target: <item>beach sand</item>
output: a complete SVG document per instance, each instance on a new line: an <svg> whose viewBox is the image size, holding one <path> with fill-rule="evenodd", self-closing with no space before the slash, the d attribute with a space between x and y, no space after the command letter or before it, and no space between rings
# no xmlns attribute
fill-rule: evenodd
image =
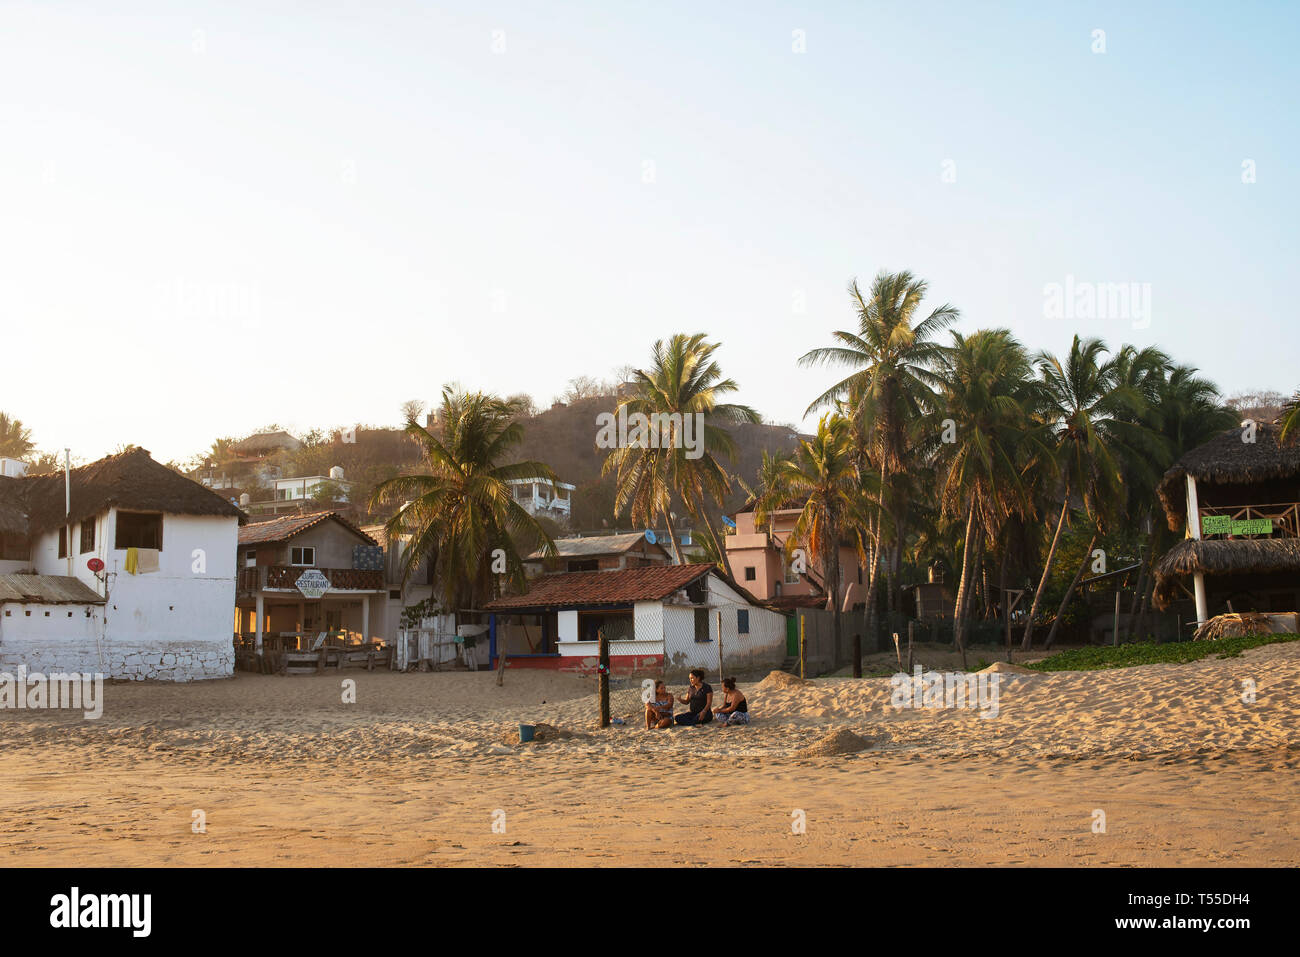
<svg viewBox="0 0 1300 957"><path fill-rule="evenodd" d="M538 671L508 670L501 688L490 673L399 674L354 670L307 677L251 676L187 685L137 683L108 685L103 717L91 722L72 712L0 711L0 862L9 865L536 865L753 864L952 865L956 864L1295 865L1300 862L1300 643L1255 648L1236 658L1089 672L1000 674L997 718L972 709L894 710L889 678L742 681L755 720L747 727L644 730L637 724L600 730L591 680ZM548 724L564 733L531 744L516 744L519 722ZM356 681L356 704L342 702L342 680ZM1242 702L1243 680L1255 682L1256 701ZM193 831L198 810L207 829Z"/></svg>

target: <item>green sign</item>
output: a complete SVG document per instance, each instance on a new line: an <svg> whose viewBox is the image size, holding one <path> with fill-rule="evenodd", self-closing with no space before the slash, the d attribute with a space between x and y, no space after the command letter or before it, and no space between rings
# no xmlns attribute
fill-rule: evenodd
<svg viewBox="0 0 1300 957"><path fill-rule="evenodd" d="M1227 535L1242 536L1271 534L1273 530L1273 520L1268 518L1248 519L1233 519L1228 516L1216 515L1201 516L1202 535Z"/></svg>

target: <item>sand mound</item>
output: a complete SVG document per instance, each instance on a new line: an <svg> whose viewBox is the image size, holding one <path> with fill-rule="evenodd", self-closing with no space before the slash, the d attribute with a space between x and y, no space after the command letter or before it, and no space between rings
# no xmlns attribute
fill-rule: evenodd
<svg viewBox="0 0 1300 957"><path fill-rule="evenodd" d="M530 744L573 739L587 737L580 733L576 733L544 723L536 723L533 740L529 742L520 742L518 724L507 725L497 739L500 743L510 745Z"/></svg>
<svg viewBox="0 0 1300 957"><path fill-rule="evenodd" d="M769 675L756 685L756 688L769 690L803 686L808 684L808 681L790 673L774 669Z"/></svg>
<svg viewBox="0 0 1300 957"><path fill-rule="evenodd" d="M1033 675L1042 673L1022 666L999 661L976 673L980 674L997 673Z"/></svg>
<svg viewBox="0 0 1300 957"><path fill-rule="evenodd" d="M795 753L797 757L811 757L836 755L854 753L871 747L871 742L845 729L840 729L829 733L814 743L799 750Z"/></svg>

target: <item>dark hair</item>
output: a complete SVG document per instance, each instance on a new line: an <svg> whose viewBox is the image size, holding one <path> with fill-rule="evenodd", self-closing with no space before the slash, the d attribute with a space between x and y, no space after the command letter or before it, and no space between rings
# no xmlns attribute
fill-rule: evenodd
<svg viewBox="0 0 1300 957"><path fill-rule="evenodd" d="M735 677L727 677L722 680L723 687L727 690L734 691L736 682Z"/></svg>
<svg viewBox="0 0 1300 957"><path fill-rule="evenodd" d="M702 681L704 680L705 674L704 670L700 668L694 668L690 670L689 674L698 677Z"/></svg>

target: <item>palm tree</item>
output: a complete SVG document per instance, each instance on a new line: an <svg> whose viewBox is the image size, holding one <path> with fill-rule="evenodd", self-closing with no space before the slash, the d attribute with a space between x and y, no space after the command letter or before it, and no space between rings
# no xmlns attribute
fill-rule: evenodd
<svg viewBox="0 0 1300 957"><path fill-rule="evenodd" d="M394 477L380 483L371 495L370 507L401 503L385 527L391 541L406 541L401 560L405 582L426 557L431 560L445 609L473 607L477 600L494 596L500 570L516 588L524 585L523 567L517 542L540 548L547 557L555 554L554 544L542 525L515 500L508 480L534 478L556 481L550 467L537 461L506 462L522 440L518 401L445 387L438 414L440 433L436 435L409 418L405 431L421 448L424 471Z"/></svg>
<svg viewBox="0 0 1300 957"><path fill-rule="evenodd" d="M932 398L930 369L941 351L933 337L958 318L958 309L946 303L919 320L921 303L927 291L927 283L908 272L890 273L882 271L874 278L868 295L864 295L855 278L848 287L858 319L857 331L834 331L835 346L813 349L799 359L801 366L833 365L849 369L849 374L815 399L809 406L809 412L842 399L850 400L880 474L881 497L874 520L867 593L868 621L873 615L883 537L883 509L888 502L891 475L905 469L908 459L908 424L926 411ZM891 562L891 571L897 565L898 555Z"/></svg>
<svg viewBox="0 0 1300 957"><path fill-rule="evenodd" d="M771 483L759 503L755 518L760 525L769 522L772 512L791 500L803 501L800 513L786 542L787 553L797 544L805 545L818 559L820 568L831 595L834 619L834 638L837 656L841 647L842 626L840 548L846 537L864 521L868 499L865 495L854 463L848 420L836 414L823 415L813 438L800 441L792 456L780 459Z"/></svg>
<svg viewBox="0 0 1300 957"><path fill-rule="evenodd" d="M710 500L719 506L731 488L730 478L716 457L736 458L736 445L730 434L716 423L759 423L760 415L748 406L718 401L739 389L734 380L725 377L713 356L719 344L706 341L704 334L678 334L654 344L650 368L634 372L635 392L620 402L615 414L644 415L652 422L670 423L667 438L661 433L657 442L616 447L607 457L601 474L613 471L617 477L616 513L631 511L633 521L652 523L661 516L669 528L677 561L683 560L671 510L672 494L677 494L694 520L703 525L728 577L732 569L710 513ZM694 449L686 447L687 436L676 430L688 428L688 416L702 424L703 434L688 436L700 445Z"/></svg>
<svg viewBox="0 0 1300 957"><path fill-rule="evenodd" d="M1281 427L1280 442L1288 442L1300 434L1300 389L1287 402L1283 407L1281 415L1278 421Z"/></svg>
<svg viewBox="0 0 1300 957"><path fill-rule="evenodd" d="M1042 480L1055 479L1054 485L1061 490L1060 513L1029 613L1021 645L1023 651L1031 648L1033 623L1044 593L1070 509L1072 495L1077 495L1095 530L1099 529L1106 516L1113 513L1122 489L1121 455L1134 462L1144 448L1150 453L1153 442L1148 432L1132 418L1144 408L1142 397L1131 385L1117 383L1114 363L1106 360L1107 348L1100 339L1075 337L1064 361L1044 351L1036 355L1045 405L1043 419L1051 431L1050 454L1037 460Z"/></svg>
<svg viewBox="0 0 1300 957"><path fill-rule="evenodd" d="M1013 513L1027 514L1029 507L1023 472L1032 445L1039 439L1031 418L1036 398L1031 362L1020 343L1006 329L991 329L964 336L954 331L952 346L942 353L935 370L942 389L937 409L930 417L930 444L937 456L939 497L943 514L964 518L965 528L961 569L954 618L955 641L965 660L965 629L974 582L973 557L985 541L997 545L1004 522Z"/></svg>
<svg viewBox="0 0 1300 957"><path fill-rule="evenodd" d="M29 456L35 447L29 429L25 428L20 420L10 417L6 412L0 412L0 456L16 459L24 459Z"/></svg>

